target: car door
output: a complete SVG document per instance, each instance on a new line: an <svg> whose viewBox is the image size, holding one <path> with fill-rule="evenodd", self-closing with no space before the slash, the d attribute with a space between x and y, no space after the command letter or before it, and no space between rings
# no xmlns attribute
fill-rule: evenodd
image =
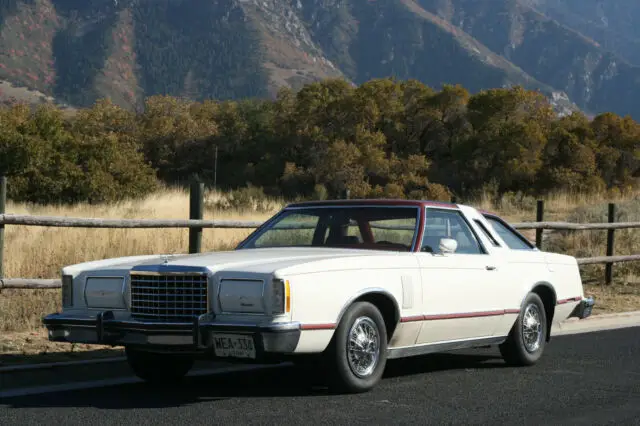
<svg viewBox="0 0 640 426"><path fill-rule="evenodd" d="M502 299L499 295L502 287L500 257L492 254L487 244L483 244L477 233L461 211L456 209L436 208L427 208L421 250L417 255L423 287L423 323L417 340L417 344L423 344L488 337L492 336L504 313ZM442 238L452 238L458 243L454 253L443 253L439 247Z"/></svg>

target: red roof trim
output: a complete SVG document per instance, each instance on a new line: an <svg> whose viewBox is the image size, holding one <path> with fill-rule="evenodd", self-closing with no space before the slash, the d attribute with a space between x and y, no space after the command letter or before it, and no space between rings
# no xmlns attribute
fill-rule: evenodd
<svg viewBox="0 0 640 426"><path fill-rule="evenodd" d="M425 207L421 206L419 209L420 215L419 213L418 229L417 231L415 247L413 248L413 252L420 252L421 250L424 233L425 221Z"/></svg>
<svg viewBox="0 0 640 426"><path fill-rule="evenodd" d="M312 201L307 201L289 204L287 207L303 207L326 206L345 206L357 204L383 205L392 206L413 206L417 207L424 206L435 206L457 208L458 204L437 201L423 200L386 199L350 199L348 200L334 200Z"/></svg>
<svg viewBox="0 0 640 426"><path fill-rule="evenodd" d="M481 209L477 209L477 211L483 215L489 215L497 217L499 217L499 215L497 213Z"/></svg>

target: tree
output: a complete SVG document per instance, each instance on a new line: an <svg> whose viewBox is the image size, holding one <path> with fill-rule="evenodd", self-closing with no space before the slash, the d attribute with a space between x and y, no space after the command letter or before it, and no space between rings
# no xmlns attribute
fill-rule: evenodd
<svg viewBox="0 0 640 426"><path fill-rule="evenodd" d="M547 135L553 121L554 113L547 99L539 93L517 87L513 89L495 89L482 92L471 97L468 106L468 118L473 130L473 135L467 139L459 151L460 157L467 165L463 179L468 188L479 189L478 182L497 182L499 193L515 190L530 192L534 189L535 178L542 165L541 156L547 142Z"/></svg>

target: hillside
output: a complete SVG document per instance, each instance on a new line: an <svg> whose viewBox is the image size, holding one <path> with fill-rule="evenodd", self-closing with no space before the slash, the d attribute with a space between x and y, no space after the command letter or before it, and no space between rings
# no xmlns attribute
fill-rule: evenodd
<svg viewBox="0 0 640 426"><path fill-rule="evenodd" d="M259 0L4 0L0 6L0 79L75 106L88 106L104 96L127 108L139 107L145 97L157 94L188 97L194 100L274 97L281 86L297 89L314 80L339 77L359 85L372 78L393 76L402 79L416 79L438 89L444 84L461 84L473 93L484 89L517 85L541 91L552 100L557 110L565 113L578 107L589 113L608 111L640 118L640 107L633 98L640 84L640 70L569 26L581 20L589 22L588 8L571 7L570 1L512 0ZM565 21L554 21L539 11L566 15ZM634 26L624 26L628 38L633 36ZM566 8L551 8L551 4L567 4Z"/></svg>
<svg viewBox="0 0 640 426"><path fill-rule="evenodd" d="M546 16L529 6L534 1L528 0L521 2L513 0L418 0L422 6L454 23L495 52L499 53L539 81L567 94L571 100L587 111L614 111L621 115L631 114L637 118L640 111L636 98L640 85L640 68L632 66L622 58L604 49L597 42L566 26ZM557 5L563 3L555 0L545 2ZM635 6L626 9L639 8Z"/></svg>
<svg viewBox="0 0 640 426"><path fill-rule="evenodd" d="M632 0L620 1L585 0L522 0L551 18L556 20L562 24L572 28L593 39L604 49L613 52L627 61L635 65L640 65L640 28L637 24L640 19L640 3Z"/></svg>

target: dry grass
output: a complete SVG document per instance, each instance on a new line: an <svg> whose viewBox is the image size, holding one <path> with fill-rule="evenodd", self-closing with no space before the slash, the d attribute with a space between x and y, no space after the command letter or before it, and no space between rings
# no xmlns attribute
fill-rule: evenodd
<svg viewBox="0 0 640 426"><path fill-rule="evenodd" d="M26 227L10 226L6 229L5 268L8 277L47 278L58 277L61 266L98 259L141 254L186 253L188 246L188 231L184 229L150 230L128 230ZM0 353L22 353L27 354L70 350L70 345L48 343L40 325L41 316L59 309L59 290L15 291L4 290L0 295ZM8 212L18 214L116 218L188 218L188 194L182 190L166 189L145 199L106 206L93 206L82 204L75 206L37 206L9 203ZM606 203L614 202L618 203L618 220L640 220L640 192L634 192L625 196L605 194L576 195L572 194L552 194L545 199L545 220L562 220L580 222L606 222ZM640 263L614 265L614 286L602 286L604 266L589 266L582 269L586 292L597 297L598 305L594 313L627 311L640 309ZM543 249L585 257L605 254L606 231L585 231L570 233L546 231ZM465 203L497 212L510 221L531 221L535 219L536 199L526 197L506 196L496 203L486 195L477 200L465 200ZM205 218L233 219L263 221L283 206L283 200L264 200L242 209L205 209ZM203 250L230 249L248 234L251 230L204 230ZM637 253L640 246L640 230L616 231L615 252L619 254ZM210 207L217 200L224 199L224 195L208 192L206 202ZM92 346L76 345L74 351L90 350ZM534 238L534 233L528 233L529 238Z"/></svg>
<svg viewBox="0 0 640 426"><path fill-rule="evenodd" d="M61 266L99 259L132 255L186 253L188 249L188 229L96 229L10 226L6 228L5 273L7 277L46 278L58 277ZM15 214L85 217L166 219L187 219L189 215L189 197L186 191L168 189L141 200L124 202L110 206L81 204L74 206L42 206L8 203L7 212ZM203 250L231 249L249 233L251 229L204 229L203 234ZM217 211L207 207L204 219L231 219L261 221L267 219L282 206L282 202L274 200L267 206L268 212L259 212L250 207L243 211L233 210ZM204 202L209 205L222 196L209 191Z"/></svg>

